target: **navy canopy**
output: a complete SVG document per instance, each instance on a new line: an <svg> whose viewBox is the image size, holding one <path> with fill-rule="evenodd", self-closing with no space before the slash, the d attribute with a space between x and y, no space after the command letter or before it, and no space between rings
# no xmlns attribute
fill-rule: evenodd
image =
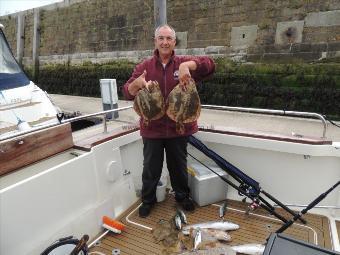
<svg viewBox="0 0 340 255"><path fill-rule="evenodd" d="M0 86L0 91L25 86L31 83L29 79L16 60L11 51L8 43L4 34L0 28Z"/></svg>

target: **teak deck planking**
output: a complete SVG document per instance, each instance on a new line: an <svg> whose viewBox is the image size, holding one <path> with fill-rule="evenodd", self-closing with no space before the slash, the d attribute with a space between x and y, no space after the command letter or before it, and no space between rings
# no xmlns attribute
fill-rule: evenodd
<svg viewBox="0 0 340 255"><path fill-rule="evenodd" d="M257 209L254 214L247 215L243 212L246 210L247 204L236 201L228 200L228 208L224 219L240 225L240 229L228 232L232 237L232 241L227 243L229 245L235 245L251 243L264 243L271 233L276 231L283 223L270 216L262 209ZM139 200L135 205L126 211L119 219L126 225L126 229L120 234L114 234L110 232L102 239L99 244L91 248L91 251L98 251L108 255L111 254L113 249L119 249L122 254L161 254L165 247L160 243L156 243L152 235L151 231L127 222L126 217L131 212L140 204ZM163 202L156 204L151 213L147 218L139 218L137 209L130 217L130 220L152 228L156 226L160 219L171 220L176 211L176 204L174 198L170 196ZM329 222L327 218L323 216L310 214L304 216L308 223L307 226L313 228L317 234L318 244L322 247L332 249L329 228ZM193 224L208 221L219 221L219 207L214 205L197 207L195 211L186 213L189 224ZM290 235L295 238L309 242L314 244L314 232L298 223L287 229L284 233ZM288 218L292 218L280 209L277 210ZM266 216L271 218L264 218L256 215ZM235 211L240 209L242 212Z"/></svg>

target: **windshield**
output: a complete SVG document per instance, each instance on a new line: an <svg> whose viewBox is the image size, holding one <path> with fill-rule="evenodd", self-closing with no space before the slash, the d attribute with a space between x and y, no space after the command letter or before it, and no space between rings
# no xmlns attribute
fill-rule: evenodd
<svg viewBox="0 0 340 255"><path fill-rule="evenodd" d="M0 30L0 91L3 90L24 86L30 83L29 79L26 75L22 70L12 54L10 50L9 46L1 29Z"/></svg>

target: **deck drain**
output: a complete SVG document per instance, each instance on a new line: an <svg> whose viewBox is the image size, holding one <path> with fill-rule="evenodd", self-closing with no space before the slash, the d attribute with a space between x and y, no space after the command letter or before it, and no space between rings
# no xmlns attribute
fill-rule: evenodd
<svg viewBox="0 0 340 255"><path fill-rule="evenodd" d="M120 249L113 249L112 251L112 255L120 255Z"/></svg>
<svg viewBox="0 0 340 255"><path fill-rule="evenodd" d="M272 225L271 224L267 224L266 227L267 230L270 231L271 231Z"/></svg>
<svg viewBox="0 0 340 255"><path fill-rule="evenodd" d="M101 243L101 241L99 240L95 242L94 245L95 246L99 246Z"/></svg>

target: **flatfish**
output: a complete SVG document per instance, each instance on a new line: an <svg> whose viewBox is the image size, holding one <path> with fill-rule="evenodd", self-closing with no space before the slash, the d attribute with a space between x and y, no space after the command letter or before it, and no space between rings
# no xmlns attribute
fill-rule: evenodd
<svg viewBox="0 0 340 255"><path fill-rule="evenodd" d="M152 81L150 86L148 88L144 88L138 91L137 95L135 97L133 106L136 113L141 116L146 127L150 122L150 121L159 119L164 116L165 112L165 103L159 85L157 81Z"/></svg>
<svg viewBox="0 0 340 255"><path fill-rule="evenodd" d="M186 87L186 91L183 91L182 87L178 84L170 93L167 100L167 109L166 113L170 119L176 122L176 132L180 134L184 134L185 130L184 123L188 123L196 121L200 115L201 107L200 99L198 94L194 80L191 78L189 83Z"/></svg>

